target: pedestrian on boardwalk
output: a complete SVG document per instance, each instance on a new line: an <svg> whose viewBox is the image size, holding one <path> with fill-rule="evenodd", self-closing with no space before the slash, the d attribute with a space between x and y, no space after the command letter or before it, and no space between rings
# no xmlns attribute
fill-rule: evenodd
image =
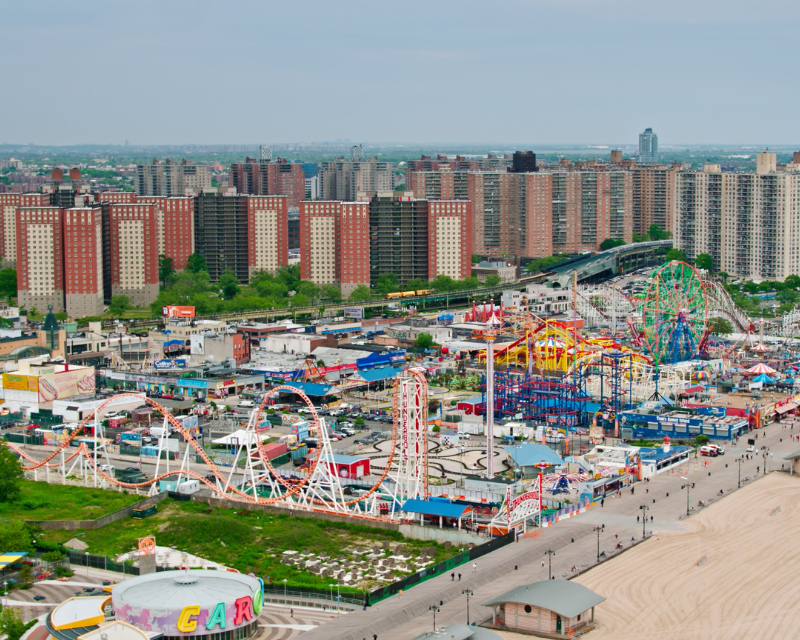
<svg viewBox="0 0 800 640"><path fill-rule="evenodd" d="M474 573L476 572L477 564L474 562L473 561L472 568L472 572Z"/></svg>
<svg viewBox="0 0 800 640"><path fill-rule="evenodd" d="M601 507L604 507L604 498L602 498L601 501Z"/></svg>
<svg viewBox="0 0 800 640"><path fill-rule="evenodd" d="M293 608L290 608L290 615L293 619Z"/></svg>
<svg viewBox="0 0 800 640"><path fill-rule="evenodd" d="M451 581L455 581L455 572L452 572L451 575Z"/></svg>
<svg viewBox="0 0 800 640"><path fill-rule="evenodd" d="M461 573L456 574L458 575L458 581L460 581L462 576L461 577Z"/></svg>

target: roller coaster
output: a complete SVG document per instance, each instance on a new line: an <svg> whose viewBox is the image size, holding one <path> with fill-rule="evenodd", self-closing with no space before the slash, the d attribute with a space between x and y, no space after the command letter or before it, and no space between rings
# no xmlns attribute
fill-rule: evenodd
<svg viewBox="0 0 800 640"><path fill-rule="evenodd" d="M245 432L236 444L233 462L229 470L220 467L195 439L192 433L164 407L152 399L133 393L121 393L106 400L61 439L54 450L40 460L13 444L5 444L24 461L23 470L35 475L43 469L49 482L51 471L57 471L65 484L68 475L81 475L87 485L90 478L94 487L138 490L148 488L151 495L159 493L159 481L177 477L178 482L196 479L217 497L236 502L264 505L279 505L290 509L335 514L370 520L388 520L400 518L399 509L393 507L410 498L427 497L427 381L420 372L405 371L396 379L393 409L393 422L388 460L385 468L373 485L357 497L346 496L335 466L328 427L308 397L300 390L290 385L278 385L266 393L261 403L251 414ZM107 448L91 447L83 441L70 453L71 443L81 438L90 427L96 442L103 440L103 423L101 416L105 408L127 398L141 399L163 416L163 427L159 439L154 478L139 482L127 482L113 476ZM272 465L262 441L268 428L264 413L270 399L283 391L298 395L310 410L309 435L316 437L319 447L310 451L308 472L303 478L287 477ZM170 430L178 431L185 440L185 448L178 468L169 469L169 456L162 462ZM190 460L198 455L206 467L202 473L191 468Z"/></svg>

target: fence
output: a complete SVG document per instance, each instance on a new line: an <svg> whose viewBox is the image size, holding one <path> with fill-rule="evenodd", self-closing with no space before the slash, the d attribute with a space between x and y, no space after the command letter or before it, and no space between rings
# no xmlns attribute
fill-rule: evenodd
<svg viewBox="0 0 800 640"><path fill-rule="evenodd" d="M44 445L44 436L31 433L8 433L4 435L8 442L20 444L37 445Z"/></svg>
<svg viewBox="0 0 800 640"><path fill-rule="evenodd" d="M567 506L542 516L542 527L547 527L551 526L563 518L566 518L574 516L585 511L590 503L590 501L583 501L578 503L567 505Z"/></svg>
<svg viewBox="0 0 800 640"><path fill-rule="evenodd" d="M145 499L104 516L95 520L62 520L40 521L26 521L26 524L39 527L44 530L71 530L85 529L92 530L101 528L111 523L130 516L134 510L141 509L145 507L161 501L167 497L167 493L163 492Z"/></svg>
<svg viewBox="0 0 800 640"><path fill-rule="evenodd" d="M69 549L66 549L67 556L71 564L85 566L88 572L88 567L118 572L129 575L139 575L139 568L135 566L118 563L110 559L106 556L97 556L87 553Z"/></svg>
<svg viewBox="0 0 800 640"><path fill-rule="evenodd" d="M333 603L339 602L361 606L364 602L364 597L359 594L334 595L330 588L302 587L302 590L292 590L280 585L264 584L264 590L265 600L268 598L273 601L279 598L286 600L288 604L292 600L301 600L316 599L329 601Z"/></svg>
<svg viewBox="0 0 800 640"><path fill-rule="evenodd" d="M511 532L493 539L468 551L456 555L442 562L417 572L398 581L365 594L365 605L371 605L397 594L400 590L404 590L432 578L452 570L459 566L512 543L515 539L515 533Z"/></svg>

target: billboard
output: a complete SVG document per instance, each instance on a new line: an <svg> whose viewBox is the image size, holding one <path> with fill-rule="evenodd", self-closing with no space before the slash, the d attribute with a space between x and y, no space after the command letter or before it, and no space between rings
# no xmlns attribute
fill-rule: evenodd
<svg viewBox="0 0 800 640"><path fill-rule="evenodd" d="M358 319L363 319L364 315L363 307L343 307L343 315L345 318Z"/></svg>
<svg viewBox="0 0 800 640"><path fill-rule="evenodd" d="M17 374L3 373L2 376L3 388L8 389L26 391L30 390L28 380L29 376ZM37 390L35 386L33 390ZM34 381L35 383L35 376Z"/></svg>
<svg viewBox="0 0 800 640"><path fill-rule="evenodd" d="M65 371L39 376L38 383L39 402L44 403L57 399L62 399L80 395L93 394L95 390L95 372L93 367L70 369Z"/></svg>
<svg viewBox="0 0 800 640"><path fill-rule="evenodd" d="M155 360L153 364L155 370L162 370L183 369L187 369L187 361L184 359L161 359L159 360Z"/></svg>
<svg viewBox="0 0 800 640"><path fill-rule="evenodd" d="M195 318L195 307L189 306L168 305L162 308L162 313L165 317L174 318Z"/></svg>

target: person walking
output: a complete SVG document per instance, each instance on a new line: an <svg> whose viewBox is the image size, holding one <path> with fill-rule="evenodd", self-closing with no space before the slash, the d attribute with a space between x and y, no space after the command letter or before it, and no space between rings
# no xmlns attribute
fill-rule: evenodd
<svg viewBox="0 0 800 640"><path fill-rule="evenodd" d="M601 501L601 507L604 507L604 498L602 498Z"/></svg>
<svg viewBox="0 0 800 640"><path fill-rule="evenodd" d="M451 581L455 581L455 572L452 572L451 575Z"/></svg>
<svg viewBox="0 0 800 640"><path fill-rule="evenodd" d="M290 608L290 615L293 619L293 608Z"/></svg>
<svg viewBox="0 0 800 640"><path fill-rule="evenodd" d="M461 577L461 573L456 574L458 575L458 581L460 581L462 576Z"/></svg>
<svg viewBox="0 0 800 640"><path fill-rule="evenodd" d="M474 573L476 572L477 564L474 562L473 561L472 568L472 572Z"/></svg>

